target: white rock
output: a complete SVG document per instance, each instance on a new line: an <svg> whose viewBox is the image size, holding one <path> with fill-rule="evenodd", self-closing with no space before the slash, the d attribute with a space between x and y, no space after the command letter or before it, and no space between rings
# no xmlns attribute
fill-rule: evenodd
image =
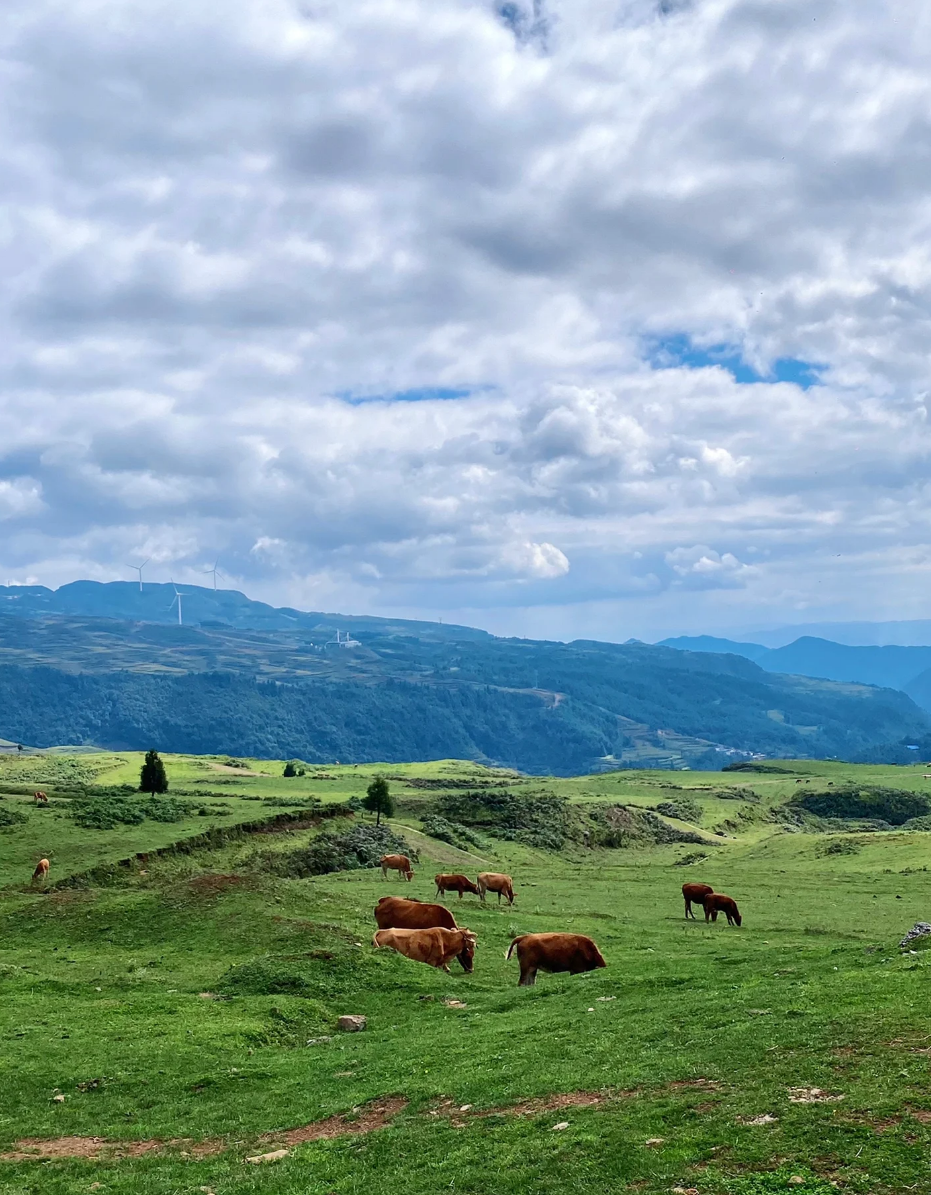
<svg viewBox="0 0 931 1195"><path fill-rule="evenodd" d="M339 1017L338 1022L338 1028L343 1031L348 1032L355 1032L365 1030L367 1023L367 1018L362 1015L344 1015Z"/></svg>

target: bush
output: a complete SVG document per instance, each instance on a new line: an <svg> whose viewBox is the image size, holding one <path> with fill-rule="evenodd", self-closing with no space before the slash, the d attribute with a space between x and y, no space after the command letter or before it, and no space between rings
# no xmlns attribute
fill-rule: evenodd
<svg viewBox="0 0 931 1195"><path fill-rule="evenodd" d="M17 810L4 807L0 809L0 831L10 830L17 825L26 823L28 820L27 816Z"/></svg>
<svg viewBox="0 0 931 1195"><path fill-rule="evenodd" d="M437 814L430 814L423 820L423 830L425 834L463 850L471 846L479 847L483 845L481 839L467 827L459 823L449 821Z"/></svg>
<svg viewBox="0 0 931 1195"><path fill-rule="evenodd" d="M125 801L103 800L79 800L75 799L71 809L72 817L76 824L83 828L104 830L111 829L120 824L129 825L140 825L145 819L145 813L138 803Z"/></svg>
<svg viewBox="0 0 931 1195"><path fill-rule="evenodd" d="M537 848L558 851L563 847L572 830L567 798L545 790L535 793L517 794L506 789L484 789L462 792L446 793L437 800L437 808L440 814L450 821L481 829L499 838L521 842Z"/></svg>
<svg viewBox="0 0 931 1195"><path fill-rule="evenodd" d="M144 814L154 821L165 823L174 823L182 821L186 817L192 814L195 807L191 803L162 797L154 797L140 806Z"/></svg>
<svg viewBox="0 0 931 1195"><path fill-rule="evenodd" d="M878 786L860 787L852 784L835 787L832 791L805 793L790 803L818 817L829 819L854 819L880 821L893 826L899 826L915 818L931 813L931 799L921 793Z"/></svg>
<svg viewBox="0 0 931 1195"><path fill-rule="evenodd" d="M847 839L833 839L825 843L819 844L816 850L816 854L823 856L850 855L858 853L861 848L861 844L855 840Z"/></svg>
<svg viewBox="0 0 931 1195"><path fill-rule="evenodd" d="M342 834L325 833L312 840L307 846L296 851L283 853L265 853L260 858L262 869L273 873L301 878L347 870L378 867L383 854L402 853L416 860L418 856L403 839L384 826L359 825Z"/></svg>
<svg viewBox="0 0 931 1195"><path fill-rule="evenodd" d="M670 801L659 802L654 808L656 812L664 816L691 823L699 823L703 815L702 807L693 799L686 796Z"/></svg>

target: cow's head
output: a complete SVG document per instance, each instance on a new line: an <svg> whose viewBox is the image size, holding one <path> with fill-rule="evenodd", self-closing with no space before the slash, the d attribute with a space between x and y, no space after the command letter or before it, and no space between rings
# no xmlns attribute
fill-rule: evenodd
<svg viewBox="0 0 931 1195"><path fill-rule="evenodd" d="M462 929L462 949L457 957L464 970L468 973L473 973L473 964L477 934L467 929Z"/></svg>
<svg viewBox="0 0 931 1195"><path fill-rule="evenodd" d="M735 922L738 927L740 927L742 923L742 919L740 914L736 907L735 908L732 915Z"/></svg>

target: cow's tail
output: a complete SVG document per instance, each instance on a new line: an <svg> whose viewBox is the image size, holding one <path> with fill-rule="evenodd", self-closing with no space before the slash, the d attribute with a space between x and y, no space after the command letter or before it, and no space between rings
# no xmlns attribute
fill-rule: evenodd
<svg viewBox="0 0 931 1195"><path fill-rule="evenodd" d="M523 940L524 935L519 935L512 940L505 955L505 959L508 960L511 958L514 948Z"/></svg>

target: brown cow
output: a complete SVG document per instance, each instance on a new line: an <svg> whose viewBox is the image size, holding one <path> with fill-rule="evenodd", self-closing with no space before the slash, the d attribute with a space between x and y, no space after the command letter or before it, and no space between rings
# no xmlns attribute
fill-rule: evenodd
<svg viewBox="0 0 931 1195"><path fill-rule="evenodd" d="M581 973L605 967L606 963L597 946L591 938L578 934L557 932L524 934L513 939L505 956L508 961L516 946L520 969L519 986L534 986L537 971Z"/></svg>
<svg viewBox="0 0 931 1195"><path fill-rule="evenodd" d="M704 907L705 897L713 892L713 888L709 885L701 883L685 883L682 887L682 893L685 903L685 917L695 919L695 915L691 910L692 902Z"/></svg>
<svg viewBox="0 0 931 1195"><path fill-rule="evenodd" d="M41 791L36 791L34 794L34 802L38 805L48 805L49 801L47 794Z"/></svg>
<svg viewBox="0 0 931 1195"><path fill-rule="evenodd" d="M458 928L455 919L450 911L443 906L394 896L386 896L379 900L374 911L374 915L378 929L419 929L437 928L454 929Z"/></svg>
<svg viewBox="0 0 931 1195"><path fill-rule="evenodd" d="M480 895L479 888L463 874L444 874L435 875L436 895L444 895L446 891L457 891L460 901L465 891L476 895Z"/></svg>
<svg viewBox="0 0 931 1195"><path fill-rule="evenodd" d="M48 858L42 858L39 862L34 871L31 882L34 883L41 880L45 880L48 876L50 864Z"/></svg>
<svg viewBox="0 0 931 1195"><path fill-rule="evenodd" d="M380 861L383 877L387 879L387 874L389 870L394 870L405 877L409 883L413 877L413 872L410 859L406 855L396 854L382 856Z"/></svg>
<svg viewBox="0 0 931 1195"><path fill-rule="evenodd" d="M380 929L373 936L372 943L376 948L389 947L411 960L427 964L450 973L448 963L457 958L465 971L471 973L473 969L474 949L477 935L468 929L449 929L437 927L428 929Z"/></svg>
<svg viewBox="0 0 931 1195"><path fill-rule="evenodd" d="M712 892L705 897L704 905L706 922L710 920L716 922L719 910L725 912L729 925L741 926L742 920L735 900L728 895Z"/></svg>
<svg viewBox="0 0 931 1195"><path fill-rule="evenodd" d="M479 873L478 878L479 897L484 902L487 891L497 892L498 896L498 904L500 904L502 894L506 896L509 904L513 905L514 899L513 884L510 876L498 873Z"/></svg>

